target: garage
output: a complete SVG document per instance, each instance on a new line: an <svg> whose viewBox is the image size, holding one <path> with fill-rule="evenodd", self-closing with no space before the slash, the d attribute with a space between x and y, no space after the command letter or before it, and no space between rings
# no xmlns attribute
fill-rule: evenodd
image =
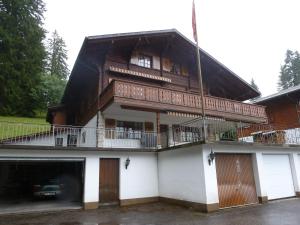
<svg viewBox="0 0 300 225"><path fill-rule="evenodd" d="M270 200L274 199L285 198L295 196L295 193L293 181L291 169L289 157L290 156L286 154L278 155L263 155L264 174L264 178L267 191L268 199Z"/></svg>
<svg viewBox="0 0 300 225"><path fill-rule="evenodd" d="M216 166L217 178L219 201L219 207L223 208L246 205L258 203L252 164L252 158L251 154L225 154L218 153L216 156Z"/></svg>
<svg viewBox="0 0 300 225"><path fill-rule="evenodd" d="M0 159L0 207L1 211L10 209L11 208L15 211L25 212L34 209L40 209L44 208L46 210L53 208L58 209L61 207L77 207L82 205L84 160L78 159L51 159L33 158L11 159Z"/></svg>

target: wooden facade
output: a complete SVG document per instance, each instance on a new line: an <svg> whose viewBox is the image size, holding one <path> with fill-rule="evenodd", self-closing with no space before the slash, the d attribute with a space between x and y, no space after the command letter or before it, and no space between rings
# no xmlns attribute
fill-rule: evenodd
<svg viewBox="0 0 300 225"><path fill-rule="evenodd" d="M142 108L147 108L155 103L165 111L174 111L200 114L200 107L196 60L195 45L176 30L159 31L99 36L86 38L73 69L62 100L66 110L67 125L84 125L99 110L103 110L103 107L112 102L120 103L125 106L132 106ZM257 92L235 74L201 49L201 59L203 75L204 91L206 98L205 102L207 114L232 120L258 123L266 121L266 115L263 107L246 104L239 102L258 96ZM141 56L150 60L146 66L140 65ZM137 104L132 104L133 100Z"/></svg>
<svg viewBox="0 0 300 225"><path fill-rule="evenodd" d="M292 88L292 92L289 92L289 89L285 90L281 95L281 92L277 93L272 96L256 100L256 104L266 107L266 111L267 119L268 123L263 125L259 124L253 124L249 127L243 129L243 132L240 132L239 136L243 137L247 136L254 135L255 142L260 142L264 143L264 141L269 142L271 138L273 143L281 144L285 142L284 138L284 134L285 130L292 129L300 127L300 106L299 102L300 98L300 88ZM255 139L255 136L260 136L260 138ZM259 134L260 131L263 134Z"/></svg>
<svg viewBox="0 0 300 225"><path fill-rule="evenodd" d="M289 99L285 98L276 100L276 101L262 103L266 106L266 110L268 118L270 124L277 129L285 129L298 128L300 125L300 109L298 100L292 101Z"/></svg>
<svg viewBox="0 0 300 225"><path fill-rule="evenodd" d="M100 97L100 109L103 110L107 107L109 103L114 102L128 107L129 106L137 108L148 108L148 110L159 111L163 112L172 111L183 112L197 114L201 114L201 99L199 95L190 93L163 88L159 88L148 85L143 85L133 82L114 80L110 84ZM266 121L265 109L263 106L259 106L247 104L236 101L210 96L205 96L205 103L204 103L206 114L210 116L220 117L235 121L264 122Z"/></svg>

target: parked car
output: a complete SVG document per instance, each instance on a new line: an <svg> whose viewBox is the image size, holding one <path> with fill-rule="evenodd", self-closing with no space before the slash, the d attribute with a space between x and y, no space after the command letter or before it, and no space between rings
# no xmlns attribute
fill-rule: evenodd
<svg viewBox="0 0 300 225"><path fill-rule="evenodd" d="M35 185L34 188L34 194L33 192L34 197L39 198L56 198L60 196L61 196L62 192L61 186L60 185L56 185L53 184L49 185Z"/></svg>

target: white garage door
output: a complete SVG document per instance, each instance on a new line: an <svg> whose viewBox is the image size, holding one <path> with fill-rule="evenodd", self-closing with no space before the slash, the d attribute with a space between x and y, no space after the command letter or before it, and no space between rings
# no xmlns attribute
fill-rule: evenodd
<svg viewBox="0 0 300 225"><path fill-rule="evenodd" d="M293 182L292 174L290 165L289 156L287 155L264 155L263 158L264 166L264 170L265 184L267 188L268 200L282 198L288 197L295 196L295 192Z"/></svg>

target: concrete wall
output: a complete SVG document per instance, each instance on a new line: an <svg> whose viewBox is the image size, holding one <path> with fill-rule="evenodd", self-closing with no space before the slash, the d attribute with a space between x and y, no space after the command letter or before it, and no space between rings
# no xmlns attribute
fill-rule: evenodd
<svg viewBox="0 0 300 225"><path fill-rule="evenodd" d="M159 195L163 197L181 200L196 202L200 203L205 201L205 192L203 186L204 185L203 181L204 177L203 170L201 149L175 149L177 150L160 152L158 155L158 163L159 191Z"/></svg>
<svg viewBox="0 0 300 225"><path fill-rule="evenodd" d="M78 145L82 147L96 147L96 135L97 119L97 115L96 115L81 129L81 133L78 141L79 141ZM84 139L83 134L84 136L85 134L85 142Z"/></svg>
<svg viewBox="0 0 300 225"><path fill-rule="evenodd" d="M210 150L206 149L202 149L201 145L190 147L180 148L169 151L160 152L158 156L158 161L159 193L161 197L204 204L213 204L218 203L218 195L216 175L215 164L209 165L207 159Z"/></svg>

